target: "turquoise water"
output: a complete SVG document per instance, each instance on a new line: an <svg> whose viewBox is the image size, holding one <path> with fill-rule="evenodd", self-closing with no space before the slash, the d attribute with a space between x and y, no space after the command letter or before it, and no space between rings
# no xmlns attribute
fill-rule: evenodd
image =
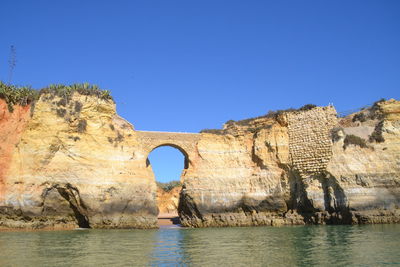
<svg viewBox="0 0 400 267"><path fill-rule="evenodd" d="M368 225L364 226L316 226L225 228L192 229L176 228L165 228L158 230L92 230L24 232L0 232L0 266L183 266L330 266L381 266L400 265L400 225Z"/></svg>

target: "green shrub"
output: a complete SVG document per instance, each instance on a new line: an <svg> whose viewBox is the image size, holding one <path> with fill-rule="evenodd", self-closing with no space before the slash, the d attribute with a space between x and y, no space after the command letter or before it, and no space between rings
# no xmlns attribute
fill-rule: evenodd
<svg viewBox="0 0 400 267"><path fill-rule="evenodd" d="M382 115L383 115L380 110L380 105L378 104L385 102L386 100L385 98L381 98L381 99L373 103L372 107L370 109L370 118L373 119L379 119L377 120L383 119Z"/></svg>
<svg viewBox="0 0 400 267"><path fill-rule="evenodd" d="M382 135L383 121L381 121L381 122L377 124L373 132L369 137L369 141L371 142L375 142L380 143L385 141L384 137Z"/></svg>
<svg viewBox="0 0 400 267"><path fill-rule="evenodd" d="M344 130L343 129L342 127L336 127L332 129L331 128L330 134L331 132L331 137L333 142L336 142L340 140L339 132Z"/></svg>
<svg viewBox="0 0 400 267"><path fill-rule="evenodd" d="M82 119L83 120L79 120L77 127L77 131L80 133L81 133L85 132L87 127L87 123L86 120Z"/></svg>
<svg viewBox="0 0 400 267"><path fill-rule="evenodd" d="M181 182L176 180L172 180L174 181L166 182L167 183L160 182L156 182L158 187L159 187L165 191L168 192L175 188L176 187L182 186Z"/></svg>
<svg viewBox="0 0 400 267"><path fill-rule="evenodd" d="M73 93L77 92L82 95L94 96L107 101L113 101L109 91L99 89L99 87L95 85L91 85L88 83L74 84L70 85L54 84L48 86L44 88L39 90L35 90L27 86L23 87L19 87L12 85L8 85L0 81L0 98L5 100L8 106L9 111L12 112L14 105L18 105L25 106L34 102L39 99L39 96L46 95L45 100L52 100L57 96L61 98L56 104L58 106L66 106L71 99ZM80 105L74 107L80 111L82 107L81 105Z"/></svg>
<svg viewBox="0 0 400 267"><path fill-rule="evenodd" d="M56 84L52 84L47 87L40 90L40 94L48 94L52 97L57 96L62 98L69 102L74 92L77 92L82 95L93 96L97 97L104 100L109 100L113 101L109 91L105 90L101 90L97 85L91 85L88 83L80 83L76 84L68 85Z"/></svg>
<svg viewBox="0 0 400 267"><path fill-rule="evenodd" d="M307 111L312 109L318 106L315 105L313 104L307 104L303 106L298 109L300 111Z"/></svg>
<svg viewBox="0 0 400 267"><path fill-rule="evenodd" d="M8 85L0 81L0 98L5 100L6 104L7 102L8 110L12 113L14 109L13 107L14 105L18 105L25 106L32 103L33 102L38 99L39 95L39 91L35 90L28 86L23 87L19 87L12 85Z"/></svg>
<svg viewBox="0 0 400 267"><path fill-rule="evenodd" d="M357 121L364 122L367 120L367 116L363 113L361 113L363 112L359 113L353 116L352 121L355 122Z"/></svg>
<svg viewBox="0 0 400 267"><path fill-rule="evenodd" d="M83 107L82 103L78 102L80 101L75 101L74 109L76 113L80 113L82 109L82 105Z"/></svg>
<svg viewBox="0 0 400 267"><path fill-rule="evenodd" d="M369 138L370 142L375 142L380 143L385 141L384 137L382 136L383 135L374 131L370 136Z"/></svg>
<svg viewBox="0 0 400 267"><path fill-rule="evenodd" d="M346 135L345 140L344 138L344 143L343 148L345 149L350 145L354 145L358 146L362 148L366 148L369 146L366 144L366 140L360 137L353 135Z"/></svg>
<svg viewBox="0 0 400 267"><path fill-rule="evenodd" d="M64 108L67 104L67 103L66 99L62 99L64 98L60 99L57 103L57 106L64 106Z"/></svg>
<svg viewBox="0 0 400 267"><path fill-rule="evenodd" d="M385 98L381 98L381 99L373 103L373 106L379 106L377 105L386 101L386 99Z"/></svg>
<svg viewBox="0 0 400 267"><path fill-rule="evenodd" d="M61 109L57 109L56 112L59 117L64 117L66 114L66 109L60 108Z"/></svg>
<svg viewBox="0 0 400 267"><path fill-rule="evenodd" d="M109 124L110 129L113 131L115 130L115 128L113 124Z"/></svg>

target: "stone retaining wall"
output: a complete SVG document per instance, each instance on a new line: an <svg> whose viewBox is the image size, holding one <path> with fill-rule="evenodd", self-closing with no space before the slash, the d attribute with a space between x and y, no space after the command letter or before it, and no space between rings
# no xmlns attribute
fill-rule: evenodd
<svg viewBox="0 0 400 267"><path fill-rule="evenodd" d="M294 112L287 113L288 128L289 136L289 147L292 164L295 170L299 172L301 176L307 177L306 176L319 173L326 169L328 163L332 155L332 142L330 130L337 124L336 109L332 106L325 107L317 107L308 111Z"/></svg>

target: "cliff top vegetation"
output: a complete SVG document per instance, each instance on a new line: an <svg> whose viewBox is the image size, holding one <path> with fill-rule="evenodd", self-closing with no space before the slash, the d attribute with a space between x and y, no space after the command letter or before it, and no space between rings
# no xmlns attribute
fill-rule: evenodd
<svg viewBox="0 0 400 267"><path fill-rule="evenodd" d="M264 115L256 117L246 119L237 121L231 120L225 123L228 123L226 124L235 123L239 125L246 126L250 124L250 122L251 122L257 119L266 118L271 118L275 119L281 114L288 112L303 111L307 111L317 107L316 105L312 104L307 104L297 109L292 108L284 109L285 110L268 111L268 113Z"/></svg>
<svg viewBox="0 0 400 267"><path fill-rule="evenodd" d="M69 85L57 84L53 84L46 87L38 90L34 89L30 86L21 86L9 85L1 81L0 82L0 98L5 100L8 106L9 111L12 112L13 110L13 106L16 105L26 106L34 102L39 99L41 95L47 94L53 98L56 96L60 97L68 102L71 98L74 92L76 92L82 95L88 95L97 97L101 99L109 101L114 101L109 91L100 89L97 85L91 85L88 83L80 83Z"/></svg>
<svg viewBox="0 0 400 267"><path fill-rule="evenodd" d="M283 110L270 111L266 114L261 116L236 121L234 120L230 120L225 123L228 127L231 126L235 125L244 126L250 126L253 121L260 119L268 119L268 118L276 120L278 116L284 113L290 112L303 111L307 111L317 107L316 105L312 104L307 104L297 109L291 108L290 108ZM204 129L199 132L202 133L210 133L217 134L221 135L226 134L226 130L222 129ZM258 130L254 128L249 128L249 132L254 132Z"/></svg>
<svg viewBox="0 0 400 267"><path fill-rule="evenodd" d="M182 184L181 182L176 180L171 180L173 181L162 183L164 182L157 182L157 186L164 190L165 192L169 192L170 191L176 187L182 186Z"/></svg>

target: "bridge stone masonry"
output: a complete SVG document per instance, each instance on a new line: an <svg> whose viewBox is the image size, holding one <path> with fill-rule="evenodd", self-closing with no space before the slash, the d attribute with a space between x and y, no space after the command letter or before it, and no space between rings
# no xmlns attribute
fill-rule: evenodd
<svg viewBox="0 0 400 267"><path fill-rule="evenodd" d="M146 157L155 149L162 146L170 146L175 148L179 150L185 157L185 161L184 168L187 169L194 164L194 160L197 156L197 142L201 139L201 134L195 133L175 132L141 131L136 131L136 135L138 140L142 147L142 152Z"/></svg>

